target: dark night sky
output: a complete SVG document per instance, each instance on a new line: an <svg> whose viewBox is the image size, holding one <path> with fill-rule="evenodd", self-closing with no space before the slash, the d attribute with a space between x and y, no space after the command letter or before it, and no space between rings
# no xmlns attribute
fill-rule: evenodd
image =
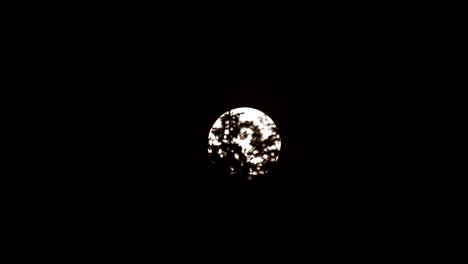
<svg viewBox="0 0 468 264"><path fill-rule="evenodd" d="M73 158L64 160L62 172L70 176L50 181L68 198L62 202L74 208L87 208L100 213L126 210L140 213L147 208L178 212L207 209L247 211L244 216L263 210L280 214L285 212L323 217L323 212L333 213L402 210L411 211L426 200L421 192L428 180L415 166L431 148L430 119L438 115L436 96L461 68L455 48L434 52L439 36L448 41L455 40L443 27L447 21L459 22L458 15L449 16L452 7L438 9L435 5L407 6L396 21L392 20L401 6L369 8L320 6L316 12L291 7L265 10L260 7L225 9L230 11L210 12L201 7L144 6L123 4L61 6L46 0L48 18L44 33L58 39L51 46L51 86L62 90L52 93L58 106L49 110L64 123L57 133L76 150ZM278 126L282 141L280 160L271 177L262 178L252 184L241 183L214 175L208 163L206 147L209 129L220 115L231 108L243 106L257 108L271 117ZM70 9L72 14L60 11Z"/></svg>

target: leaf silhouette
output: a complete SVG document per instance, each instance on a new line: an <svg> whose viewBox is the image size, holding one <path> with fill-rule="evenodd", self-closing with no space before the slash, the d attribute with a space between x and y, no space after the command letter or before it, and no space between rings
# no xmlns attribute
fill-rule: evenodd
<svg viewBox="0 0 468 264"><path fill-rule="evenodd" d="M241 121L241 116L243 112L234 113L230 111L221 116L217 122L218 126L214 126L210 132L209 146L208 150L211 161L225 173L238 175L250 179L254 176L267 174L272 168L278 158L280 146L280 138L277 128L268 116L264 114L258 117L259 124L252 121ZM265 128L271 134L265 137Z"/></svg>

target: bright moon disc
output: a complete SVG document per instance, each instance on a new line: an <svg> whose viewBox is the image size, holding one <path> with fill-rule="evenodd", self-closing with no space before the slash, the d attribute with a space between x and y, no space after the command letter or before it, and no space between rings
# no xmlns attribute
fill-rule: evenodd
<svg viewBox="0 0 468 264"><path fill-rule="evenodd" d="M276 126L272 119L264 113L256 109L245 107L229 110L218 118L209 132L208 143L208 153L211 161L215 164L223 167L233 174L245 175L249 180L255 176L267 174L278 160L279 153L281 146L281 140Z"/></svg>

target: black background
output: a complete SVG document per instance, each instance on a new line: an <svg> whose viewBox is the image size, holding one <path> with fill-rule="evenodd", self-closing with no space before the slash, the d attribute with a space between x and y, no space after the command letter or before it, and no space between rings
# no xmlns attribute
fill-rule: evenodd
<svg viewBox="0 0 468 264"><path fill-rule="evenodd" d="M435 146L432 133L438 128L430 122L439 117L442 105L439 96L447 86L459 87L453 76L463 70L463 56L456 48L461 44L459 27L446 27L461 24L461 6L442 7L434 4L381 6L357 5L286 6L242 5L213 7L200 5L132 4L117 2L110 4L59 4L48 1L42 8L47 18L42 33L52 41L44 50L49 79L45 93L53 104L46 104L49 114L49 122L58 128L51 134L62 143L55 151L60 157L53 174L47 181L50 199L72 215L85 218L90 215L144 222L161 221L187 226L199 222L259 227L268 221L277 228L286 223L326 231L351 223L355 219L381 219L390 222L403 215L411 215L434 204L434 194L427 189L436 179L421 172ZM280 160L272 175L247 183L218 175L211 169L207 155L207 137L211 126L220 115L232 107L255 107L270 116L278 126L282 141Z"/></svg>

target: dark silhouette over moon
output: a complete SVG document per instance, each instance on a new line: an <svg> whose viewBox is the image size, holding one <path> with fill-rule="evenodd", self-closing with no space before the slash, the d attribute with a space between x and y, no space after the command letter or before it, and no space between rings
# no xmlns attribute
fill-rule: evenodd
<svg viewBox="0 0 468 264"><path fill-rule="evenodd" d="M262 112L252 108L243 107L231 110L223 114L214 124L209 133L208 152L211 161L216 165L221 167L228 173L232 175L240 175L250 180L255 176L266 175L270 172L273 166L278 160L279 153L281 146L281 140L277 128L272 119Z"/></svg>

